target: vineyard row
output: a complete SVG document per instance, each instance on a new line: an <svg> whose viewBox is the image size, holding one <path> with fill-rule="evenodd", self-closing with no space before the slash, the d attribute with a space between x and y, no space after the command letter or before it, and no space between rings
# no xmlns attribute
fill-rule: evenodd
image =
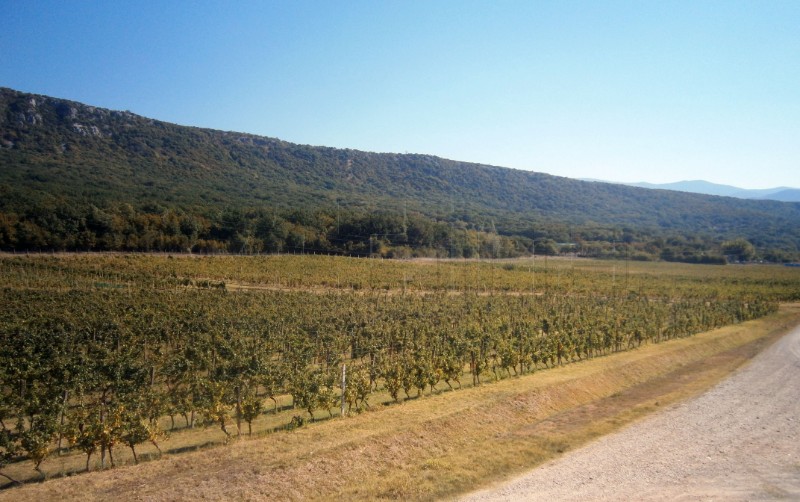
<svg viewBox="0 0 800 502"><path fill-rule="evenodd" d="M163 416L182 417L187 427L215 426L227 436L239 434L260 415L277 411L278 396L289 395L295 409L294 426L321 409L333 413L343 400L351 412L368 408L370 396L380 389L396 400L431 390L440 383L459 388L463 374L475 384L675 338L766 315L777 310L776 302L759 297L715 295L674 297L579 295L447 294L314 293L297 291L235 293L212 289L161 290L108 288L62 291L5 288L0 293L4 307L0 316L0 465L29 460L36 469L51 455L69 448L85 453L87 471L94 454L113 463L114 447L129 447L136 459L136 446L148 442L157 446L167 435L158 425ZM347 364L347 383L342 390L341 366Z"/></svg>

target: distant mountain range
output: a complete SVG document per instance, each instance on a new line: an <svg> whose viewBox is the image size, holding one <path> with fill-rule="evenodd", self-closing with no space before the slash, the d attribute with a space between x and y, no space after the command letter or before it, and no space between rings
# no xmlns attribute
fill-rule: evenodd
<svg viewBox="0 0 800 502"><path fill-rule="evenodd" d="M720 196L725 196L746 199L773 200L787 202L800 202L800 189L787 187L780 187L768 189L743 189L738 187L713 183L701 180L693 180L662 184L655 184L643 182L635 183L628 183L625 185L653 189L661 189Z"/></svg>
<svg viewBox="0 0 800 502"><path fill-rule="evenodd" d="M725 241L748 240L762 257L779 261L800 258L800 203L769 200L744 200L676 191L678 187L700 191L695 184L671 186L671 190L654 190L602 182L592 183L540 173L445 159L429 155L381 153L294 144L273 138L170 124L124 111L113 111L71 101L0 88L0 249L35 249L222 250L233 251L305 249L311 244L326 252L403 248L421 253L456 256L487 256L512 255L532 250L534 243L578 243L584 255L625 257L634 252L639 259L705 260L723 255ZM790 198L792 188L768 196Z"/></svg>

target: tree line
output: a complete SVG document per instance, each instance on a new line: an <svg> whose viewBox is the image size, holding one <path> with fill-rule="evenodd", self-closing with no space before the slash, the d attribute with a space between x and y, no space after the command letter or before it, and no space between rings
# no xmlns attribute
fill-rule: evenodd
<svg viewBox="0 0 800 502"><path fill-rule="evenodd" d="M125 203L101 208L91 204L71 204L52 200L29 203L23 211L0 210L0 251L105 251L258 254L264 253L327 254L397 258L425 257L476 258L511 258L523 256L568 254L587 257L652 261L657 260L714 264L757 259L776 262L790 261L791 255L775 251L759 251L746 239L722 241L690 235L667 236L623 227L584 226L580 227L544 222L535 229L513 234L498 233L492 220L475 220L466 215L451 215L437 220L415 212L379 211L334 208L310 210L266 208L230 209L199 213L152 204L137 208Z"/></svg>

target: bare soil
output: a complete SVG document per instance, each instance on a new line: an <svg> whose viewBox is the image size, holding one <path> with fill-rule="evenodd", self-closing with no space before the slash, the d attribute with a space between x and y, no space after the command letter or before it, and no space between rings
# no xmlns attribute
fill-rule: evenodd
<svg viewBox="0 0 800 502"><path fill-rule="evenodd" d="M469 495L464 501L569 500L800 500L800 326L775 343L730 377L701 396L677 405L565 455L503 485Z"/></svg>

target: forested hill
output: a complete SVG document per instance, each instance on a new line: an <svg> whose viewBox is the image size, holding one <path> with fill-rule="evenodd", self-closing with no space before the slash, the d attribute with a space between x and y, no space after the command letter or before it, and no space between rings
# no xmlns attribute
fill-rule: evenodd
<svg viewBox="0 0 800 502"><path fill-rule="evenodd" d="M376 153L292 144L273 138L175 125L135 115L2 88L0 98L0 245L4 249L42 248L146 249L164 247L164 241L143 245L130 235L137 231L134 218L175 215L190 248L201 241L234 251L250 238L261 240L253 249L266 251L313 241L320 250L362 250L379 239L386 250L401 244L407 248L446 249L452 255L476 254L494 232L516 240L504 243L506 253L521 252L534 245L531 240L596 243L594 254L603 254L615 240L624 240L644 257L679 254L720 255L724 242L748 240L759 254L772 258L796 258L800 244L800 204L768 201L750 201L574 180L537 173L449 160L426 155ZM456 230L467 234L462 240L473 240L471 252L454 244ZM126 228L108 229L109 221L92 222L116 217L129 220ZM431 233L414 239L408 235L410 225ZM341 234L344 220L351 224L349 237ZM167 230L153 223L153 231L168 236ZM272 226L257 228L258 222L267 218ZM387 222L366 221L379 215ZM52 212L51 222L41 213ZM83 240L69 237L83 233Z"/></svg>

